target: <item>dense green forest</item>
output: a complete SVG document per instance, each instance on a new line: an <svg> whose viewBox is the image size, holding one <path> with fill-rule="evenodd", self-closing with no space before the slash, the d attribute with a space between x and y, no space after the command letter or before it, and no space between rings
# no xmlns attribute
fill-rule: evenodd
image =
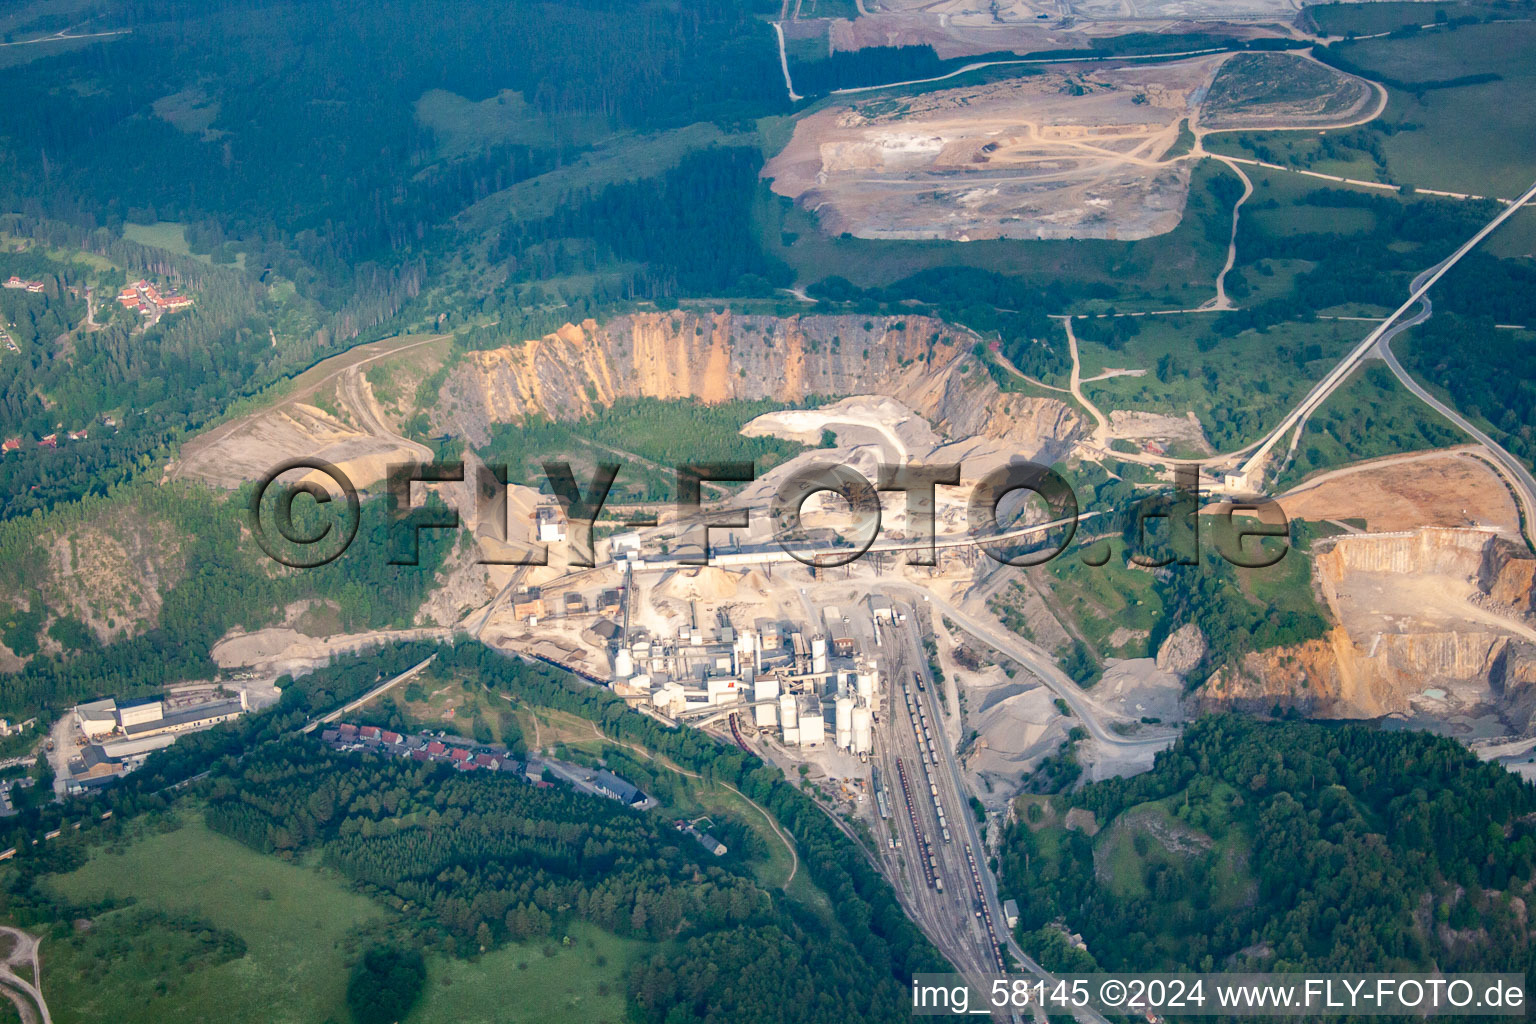
<svg viewBox="0 0 1536 1024"><path fill-rule="evenodd" d="M1279 259L1304 260L1313 265L1296 277L1292 299L1266 304L1242 314L1223 314L1224 330L1233 331L1297 317L1345 303L1368 303L1395 309L1406 297L1411 277L1444 257L1472 235L1498 211L1495 203L1421 199L1410 200L1343 189L1315 189L1288 204L1259 194L1250 200L1246 209L1250 212L1296 208L1298 227L1281 233L1268 226L1275 222L1263 217L1245 216L1240 220L1238 245L1244 265ZM1346 232L1326 229L1326 219L1317 217L1308 209L1364 211L1368 216L1368 229Z"/></svg>
<svg viewBox="0 0 1536 1024"><path fill-rule="evenodd" d="M1437 312L1432 319L1415 328L1394 346L1403 364L1420 379L1449 394L1450 404L1464 415L1490 424L1500 443L1529 466L1536 466L1536 394L1531 383L1536 377L1536 353L1531 346L1531 331L1498 329L1492 315L1461 316Z"/></svg>
<svg viewBox="0 0 1536 1024"><path fill-rule="evenodd" d="M1424 734L1290 721L1269 723L1223 714L1195 721L1149 773L1090 784L1070 796L1028 799L1004 840L1000 863L1004 889L1020 902L1020 939L1053 966L1065 969L1343 971L1397 970L1528 971L1533 947L1523 907L1536 866L1536 789L1500 767L1482 763L1456 741ZM1092 812L1097 828L1064 827L1069 807ZM1087 952L1071 948L1061 926L1084 937Z"/></svg>
<svg viewBox="0 0 1536 1024"><path fill-rule="evenodd" d="M476 644L448 648L419 643L393 646L366 658L344 657L314 674L286 682L279 706L157 751L143 768L89 806L114 810L110 819L92 817L79 842L29 846L28 837L82 811L81 805L51 806L14 820L7 837L22 849L0 893L0 908L15 922L64 928L84 909L61 903L46 885L47 874L79 864L84 844L102 840L167 807L179 794L166 788L214 769L186 792L207 802L209 824L260 850L302 860L314 855L402 915L385 946L360 959L356 977L374 974L410 998L411 951L430 947L463 956L518 938L558 935L563 924L582 919L623 935L667 941L630 976L630 995L641 1018L659 1023L748 1018L767 1021L888 1020L897 1017L910 973L942 968L942 961L901 911L887 885L821 810L774 769L695 730L670 730L627 709L621 699L559 672L506 658ZM753 881L750 862L730 857L718 860L672 829L664 810L644 814L560 788L538 790L512 778L365 754L337 754L291 732L295 726L435 652L434 672L473 679L533 706L556 708L590 718L613 738L642 745L707 778L729 782L768 809L795 836L802 866L838 910L833 923ZM354 1012L370 1013L360 993Z"/></svg>
<svg viewBox="0 0 1536 1024"><path fill-rule="evenodd" d="M745 0L483 4L399 2L363 12L333 1L274 7L258 0L109 2L92 7L92 23L133 30L127 46L117 38L0 69L0 210L13 211L4 233L56 252L89 254L93 262L29 266L42 256L0 252L0 269L48 281L45 294L4 293L0 314L17 325L21 354L0 353L0 398L3 433L36 439L58 426L91 434L55 453L30 445L0 461L0 492L6 517L96 493L169 456L185 433L208 425L230 405L350 345L410 329L462 323L466 309L518 320L548 295L518 290L528 283L571 274L575 316L643 295L759 293L785 281L786 271L763 256L746 229L760 155L740 148L696 155L671 174L598 190L527 231L534 242L515 254L490 249L491 283L464 291L428 288L468 253L477 273L487 260L452 222L464 209L520 182L556 171L601 140L713 121L731 131L788 107L768 27ZM197 305L148 329L110 300L124 281L146 276L192 295ZM446 126L420 114L428 94L455 97L470 114ZM86 285L95 287L100 328L83 327ZM121 234L146 224L168 248L140 245Z"/></svg>

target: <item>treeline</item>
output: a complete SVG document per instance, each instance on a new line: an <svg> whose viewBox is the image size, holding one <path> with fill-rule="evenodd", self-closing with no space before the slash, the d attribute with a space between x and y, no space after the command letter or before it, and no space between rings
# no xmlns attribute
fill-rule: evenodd
<svg viewBox="0 0 1536 1024"><path fill-rule="evenodd" d="M178 578L165 580L159 614L144 632L101 646L34 657L18 672L0 674L0 709L22 718L111 691L122 698L188 678L209 677L217 672L209 651L231 628L257 629L279 620L288 604L307 598L334 602L345 630L409 626L455 539L451 531L422 531L419 566L389 565L391 535L384 499L364 501L359 532L348 552L326 566L292 571L271 561L248 536L245 491L225 499L195 485L138 486L70 507L66 515L33 515L0 527L0 564L18 589L43 582L26 576L45 564L43 545L68 534L111 509L170 527L166 562L185 566ZM69 612L65 607L50 607L51 615L61 618Z"/></svg>
<svg viewBox="0 0 1536 1024"><path fill-rule="evenodd" d="M918 272L885 288L859 288L841 276L832 276L808 287L807 294L827 304L827 312L837 312L836 305L848 305L860 312L912 312L911 302L923 303L925 313L964 326L984 335L996 333L1002 353L1021 371L1032 376L1047 377L1066 372L1068 366L1062 330L1049 317L1082 300L1114 298L1117 292L1109 285L1056 280L1041 284L975 267L936 267Z"/></svg>
<svg viewBox="0 0 1536 1024"><path fill-rule="evenodd" d="M1044 824L1038 806L1009 828L1000 857L1004 889L1020 901L1019 934L1055 966L1089 970L1442 971L1526 971L1533 951L1522 899L1536 867L1536 790L1500 767L1483 763L1455 741L1423 733L1287 721L1267 724L1231 714L1197 720L1147 774L1092 783L1070 797L1054 797L1053 813L1077 806L1093 812L1100 826L1097 841L1080 830ZM1094 869L1113 844L1131 854L1109 878ZM1074 951L1058 938L1060 925L1082 934L1089 952Z"/></svg>
<svg viewBox="0 0 1536 1024"><path fill-rule="evenodd" d="M689 400L664 401L651 398L625 398L580 420L552 421L541 418L493 425L489 442L479 450L485 461L509 465L509 481L547 488L543 462L570 458L578 464L596 461L618 462L621 467L610 499L661 501L676 498L677 466L730 461L753 461L759 475L803 451L803 445L773 437L744 437L740 432L743 425L758 416L784 407L770 400L740 400L708 407ZM616 454L603 446L634 453L654 467Z"/></svg>
<svg viewBox="0 0 1536 1024"><path fill-rule="evenodd" d="M966 58L940 59L931 45L864 46L855 51L839 50L825 58L812 61L791 61L790 72L797 92L812 97L825 95L837 89L889 84L939 76L969 64L990 59L1016 59L1016 54L1006 52Z"/></svg>
<svg viewBox="0 0 1536 1024"><path fill-rule="evenodd" d="M1417 377L1449 393L1451 406L1464 415L1490 424L1508 450L1530 466L1536 466L1536 395L1529 383L1536 378L1536 351L1531 344L1529 332L1497 329L1491 317L1448 314L1437 311L1434 317L1397 341L1394 348L1404 364Z"/></svg>

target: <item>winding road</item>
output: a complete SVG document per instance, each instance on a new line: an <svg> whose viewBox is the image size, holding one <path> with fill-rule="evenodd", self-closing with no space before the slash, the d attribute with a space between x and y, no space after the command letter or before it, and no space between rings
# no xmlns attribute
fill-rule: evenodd
<svg viewBox="0 0 1536 1024"><path fill-rule="evenodd" d="M1466 255L1517 211L1536 197L1536 182L1520 196L1514 200L1444 260L1414 277L1408 298L1349 353L1266 435L1241 470L1252 479L1285 433L1301 425L1349 376L1368 357L1374 355L1386 358L1390 355L1390 340L1399 333L1429 318L1432 309L1424 297L1429 289ZM1452 419L1470 433L1475 429L1462 418L1451 412ZM1476 435L1496 452L1504 451L1479 431ZM1425 401L1432 400L1416 383L1411 389ZM1532 487L1525 496L1536 508L1536 487ZM1407 384L1406 374L1399 367L1393 371ZM1441 403L1432 402L1440 412L1446 409ZM1530 478L1528 472L1521 482L1522 489ZM1500 464L1513 458L1505 452ZM1414 307L1419 307L1413 315L1403 319Z"/></svg>
<svg viewBox="0 0 1536 1024"><path fill-rule="evenodd" d="M41 939L14 927L0 926L0 932L12 939L14 945L0 965L0 990L15 1006L23 1024L51 1024L51 1014L41 991L41 972L39 950ZM29 967L34 981L29 982L15 972L16 966Z"/></svg>

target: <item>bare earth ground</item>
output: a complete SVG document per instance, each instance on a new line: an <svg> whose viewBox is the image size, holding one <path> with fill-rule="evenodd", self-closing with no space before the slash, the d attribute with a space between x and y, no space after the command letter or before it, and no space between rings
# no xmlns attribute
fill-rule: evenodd
<svg viewBox="0 0 1536 1024"><path fill-rule="evenodd" d="M1131 440L1151 440L1169 443L1185 443L1206 454L1214 452L1205 436L1203 428L1192 412L1184 417L1135 411L1114 410L1109 413L1111 435L1116 438Z"/></svg>
<svg viewBox="0 0 1536 1024"><path fill-rule="evenodd" d="M1207 86L1220 63L1219 57L1160 65L1099 70L1080 75L1044 74L895 100L877 99L826 109L801 120L789 145L764 170L775 191L819 212L824 231L870 238L1140 238L1172 230L1182 214L1189 177L1187 162L1163 164L1158 160L1173 145L1196 92Z"/></svg>
<svg viewBox="0 0 1536 1024"><path fill-rule="evenodd" d="M1518 529L1518 512L1504 482L1481 460L1458 451L1429 453L1418 457L1381 459L1359 464L1319 476L1277 499L1288 517L1315 521L1364 519L1371 532L1391 532L1429 527L1491 526L1513 535Z"/></svg>
<svg viewBox="0 0 1536 1024"><path fill-rule="evenodd" d="M1313 127L1352 123L1367 114L1378 95L1369 84L1292 54L1225 53L1166 63L1045 72L991 83L902 97L885 94L827 107L800 119L788 145L763 168L775 191L817 214L823 232L875 239L1140 239L1172 231L1184 214L1192 164L1204 155L1188 133L1244 127ZM1207 93L1217 99L1207 111Z"/></svg>
<svg viewBox="0 0 1536 1024"><path fill-rule="evenodd" d="M300 456L320 458L337 465L360 488L382 479L389 463L430 456L428 449L397 436L387 423L363 372L371 365L414 350L414 359L424 362L429 352L441 352L447 336L395 338L360 346L320 363L295 379L288 396L270 408L224 424L184 444L180 459L166 471L171 479L189 478L232 489L267 472L283 460ZM336 401L341 419L311 403L324 400Z"/></svg>

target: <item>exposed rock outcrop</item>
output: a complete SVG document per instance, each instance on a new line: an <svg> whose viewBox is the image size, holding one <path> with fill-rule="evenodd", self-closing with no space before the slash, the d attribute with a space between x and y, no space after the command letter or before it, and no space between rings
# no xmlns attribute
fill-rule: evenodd
<svg viewBox="0 0 1536 1024"><path fill-rule="evenodd" d="M470 354L444 384L435 414L439 425L464 435L474 446L487 442L491 423L514 422L532 414L561 419L577 419L625 397L696 400L707 405L752 398L797 403L819 396L887 395L915 410L951 439L979 435L1013 443L1032 453L1055 443L1062 451L1081 425L1067 404L1048 398L1002 393L972 352L979 339L970 332L927 317L810 316L786 318L678 311L624 315L600 326L591 319L519 345Z"/></svg>
<svg viewBox="0 0 1536 1024"><path fill-rule="evenodd" d="M1156 668L1184 677L1200 665L1207 651L1207 641L1197 624L1187 623L1168 636L1158 650L1156 656Z"/></svg>
<svg viewBox="0 0 1536 1024"><path fill-rule="evenodd" d="M1343 627L1334 627L1326 638L1246 655L1240 669L1225 668L1213 674L1199 693L1202 704L1265 713L1278 705L1317 718L1372 718L1410 712L1412 698L1435 685L1485 684L1510 639L1494 632L1377 634L1362 645L1355 642Z"/></svg>

